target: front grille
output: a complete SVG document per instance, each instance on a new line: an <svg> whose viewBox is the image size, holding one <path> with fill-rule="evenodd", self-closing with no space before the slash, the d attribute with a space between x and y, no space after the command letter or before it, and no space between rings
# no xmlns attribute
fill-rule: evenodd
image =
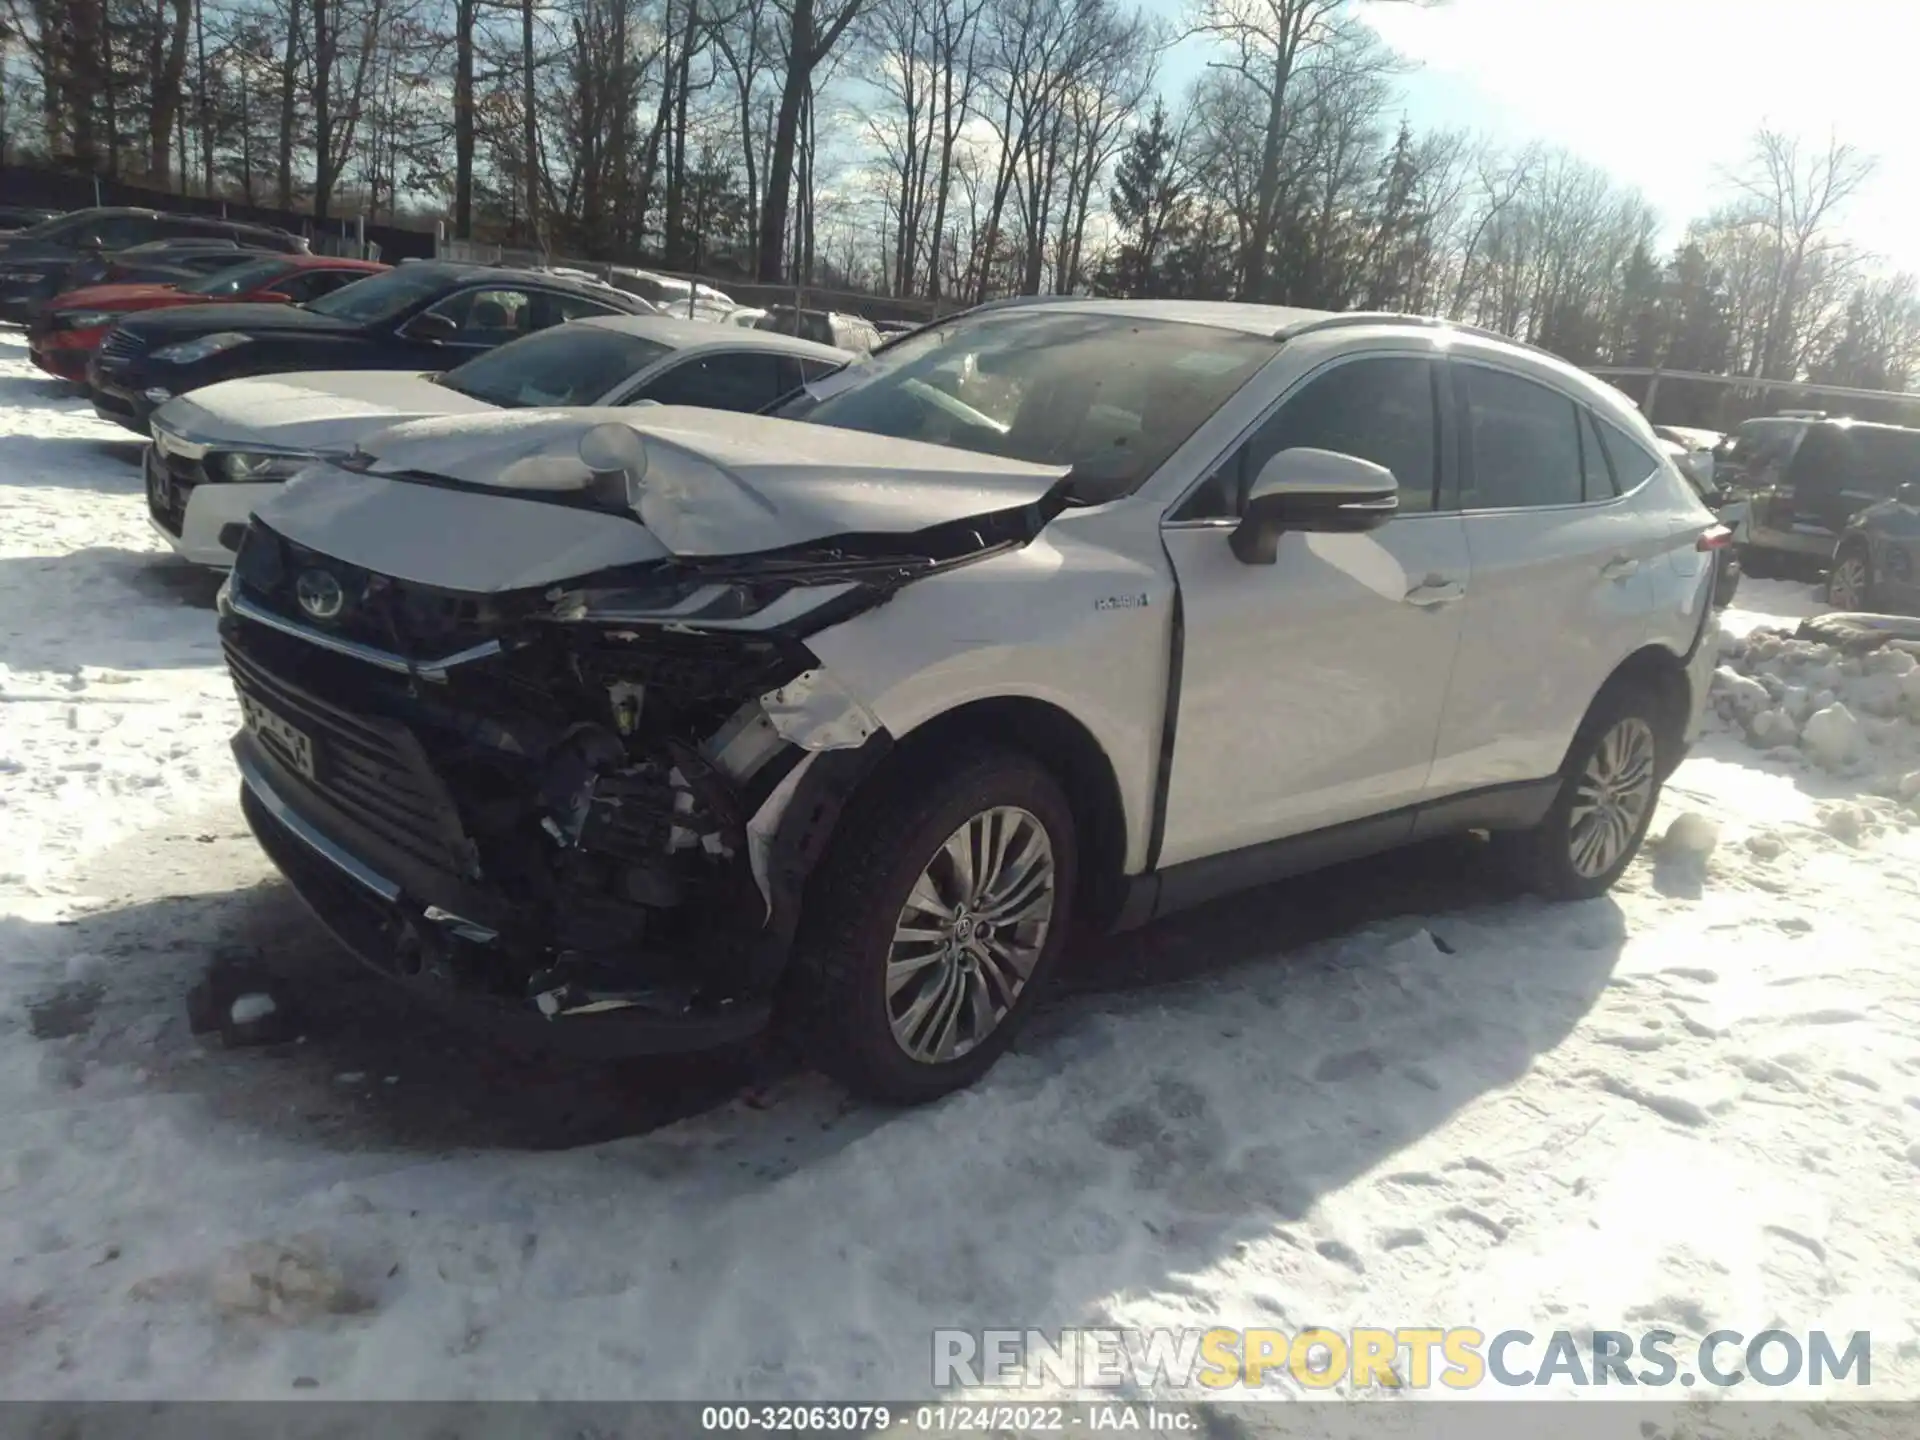
<svg viewBox="0 0 1920 1440"><path fill-rule="evenodd" d="M167 454L163 457L167 472L174 486L188 492L194 487L208 479L201 460L174 454Z"/></svg>
<svg viewBox="0 0 1920 1440"><path fill-rule="evenodd" d="M99 357L104 362L117 362L138 358L146 348L143 340L122 328L116 328L109 332L99 347Z"/></svg>
<svg viewBox="0 0 1920 1440"><path fill-rule="evenodd" d="M298 546L257 524L251 526L235 563L235 574L250 600L277 615L308 627L317 621L299 606L297 588L301 575L323 570L339 584L346 601L338 614L322 623L329 633L375 648L429 661L498 639L502 622L493 603L479 597L410 584Z"/></svg>
<svg viewBox="0 0 1920 1440"><path fill-rule="evenodd" d="M312 747L312 777L301 774L282 747L263 734L261 745L281 761L289 779L404 856L444 873L466 876L474 872L473 849L463 832L456 808L411 729L389 718L354 712L290 683L246 652L245 642L229 636L222 643L237 692L306 736Z"/></svg>
<svg viewBox="0 0 1920 1440"><path fill-rule="evenodd" d="M147 490L149 510L154 519L169 533L178 539L183 533L187 496L171 487L156 482L154 477L149 474Z"/></svg>

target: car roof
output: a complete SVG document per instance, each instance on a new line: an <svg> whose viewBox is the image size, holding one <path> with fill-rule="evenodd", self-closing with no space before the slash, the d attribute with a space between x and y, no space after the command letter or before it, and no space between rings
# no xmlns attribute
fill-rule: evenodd
<svg viewBox="0 0 1920 1440"><path fill-rule="evenodd" d="M1323 310L1236 302L1171 299L1129 299L1068 296L1046 297L1024 296L989 302L981 310L1011 309L1070 303L1076 311L1208 326L1279 338L1310 325L1335 319L1343 323L1417 321L1422 317L1379 314L1345 315Z"/></svg>
<svg viewBox="0 0 1920 1440"><path fill-rule="evenodd" d="M663 315L587 316L573 323L612 329L657 341L678 350L707 346L722 346L731 350L761 350L843 363L850 353L830 346L782 334L721 325L714 322Z"/></svg>
<svg viewBox="0 0 1920 1440"><path fill-rule="evenodd" d="M413 261L404 266L410 273L433 272L443 274L450 283L464 283L479 279L493 279L505 284L533 284L603 301L642 305L649 304L644 299L596 281L585 281L547 271L525 268L488 265L436 259Z"/></svg>
<svg viewBox="0 0 1920 1440"><path fill-rule="evenodd" d="M305 253L279 255L275 252L267 252L297 268L337 268L366 270L370 273L377 273L393 268L383 262L363 260L358 258Z"/></svg>

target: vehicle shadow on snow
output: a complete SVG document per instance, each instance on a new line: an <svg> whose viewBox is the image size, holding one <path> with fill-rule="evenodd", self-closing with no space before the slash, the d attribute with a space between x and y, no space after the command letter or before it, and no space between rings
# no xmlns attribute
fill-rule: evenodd
<svg viewBox="0 0 1920 1440"><path fill-rule="evenodd" d="M145 868L189 893L157 896L65 923L57 950L96 959L41 988L24 1017L58 1073L83 1076L92 1065L140 1067L148 1084L196 1095L213 1125L341 1150L559 1150L634 1136L730 1104L776 1111L735 1161L749 1186L809 1163L882 1126L915 1123L913 1117L854 1105L771 1040L705 1056L610 1064L532 1057L451 1027L345 956L277 878L220 890L265 871L242 825L228 813L203 833L137 836L81 881L95 893L114 893L113 873ZM1446 938L1455 920L1470 937L1488 907L1511 929L1510 892L1471 842L1441 842L1246 894L1126 936L1083 943L1070 957L1063 991L984 1086L1012 1104L1030 1084L1073 1086L1083 1058L1098 1072L1102 1033L1135 1017L1168 1014L1179 1028L1205 1030L1204 1065L1216 1077L1241 1052L1252 1074L1307 1036L1338 1053L1303 1056L1299 1075L1268 1083L1263 1114L1351 1106L1367 1117L1329 1153L1324 1135L1313 1142L1314 1158L1282 1187L1292 1206L1309 1174L1317 1191L1361 1173L1492 1086L1510 1081L1572 1029L1604 987L1625 934L1619 910L1607 901L1579 908L1580 944L1545 957ZM1286 953L1409 914L1425 916L1434 938L1431 998L1373 943ZM1396 1021L1418 1032L1414 1044L1366 1032L1383 989L1414 1007ZM1229 1033L1208 1017L1216 985L1249 992ZM276 1013L246 1026L226 1024L243 995L270 994ZM1201 1054L1142 1055L1134 1073L1176 1076ZM17 937L27 953L48 941L44 933ZM1185 1124L1177 1115L1141 1125Z"/></svg>
<svg viewBox="0 0 1920 1440"><path fill-rule="evenodd" d="M83 666L128 671L218 664L219 652L212 611L224 574L156 552L97 545L58 556L0 556L0 595L30 597L32 612L6 613L0 608L0 664L17 671L48 670L74 672ZM51 613L75 616L76 624L56 630L30 620ZM111 617L107 624L88 623L97 616Z"/></svg>
<svg viewBox="0 0 1920 1440"><path fill-rule="evenodd" d="M143 494L142 461L147 442L134 436L40 436L0 434L0 485L39 489L76 489L131 495ZM0 404L7 397L0 390Z"/></svg>

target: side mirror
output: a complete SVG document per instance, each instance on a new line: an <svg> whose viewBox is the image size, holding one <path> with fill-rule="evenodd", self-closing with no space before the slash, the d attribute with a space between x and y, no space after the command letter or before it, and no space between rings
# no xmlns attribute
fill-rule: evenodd
<svg viewBox="0 0 1920 1440"><path fill-rule="evenodd" d="M1279 537L1286 532L1360 533L1379 528L1398 512L1398 483L1389 469L1347 454L1309 448L1293 448L1270 457L1252 484L1240 523L1229 537L1234 555L1245 564L1275 564Z"/></svg>
<svg viewBox="0 0 1920 1440"><path fill-rule="evenodd" d="M459 332L459 327L447 316L436 313L426 313L415 318L403 330L404 339L427 343L440 343L453 339Z"/></svg>

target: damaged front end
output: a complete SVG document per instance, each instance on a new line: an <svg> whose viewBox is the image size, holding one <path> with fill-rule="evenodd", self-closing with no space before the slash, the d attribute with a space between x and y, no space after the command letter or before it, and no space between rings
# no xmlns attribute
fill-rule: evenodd
<svg viewBox="0 0 1920 1440"><path fill-rule="evenodd" d="M388 974L494 1010L553 1019L615 1012L655 1032L635 1042L650 1049L696 1048L758 1028L793 935L802 888L847 795L891 743L877 721L808 653L803 636L880 600L915 569L845 557L842 575L775 563L757 576L656 564L584 585L485 595L439 590L372 573L297 545L255 520L222 597L220 631L246 724L235 740L249 821L270 855L348 947Z"/></svg>
<svg viewBox="0 0 1920 1440"><path fill-rule="evenodd" d="M296 476L254 516L221 599L221 635L246 724L235 740L249 822L276 863L347 946L388 974L540 1029L609 1034L613 1049L699 1048L749 1033L763 1023L799 919L801 891L850 794L892 743L880 723L819 664L806 638L882 604L904 584L1032 542L1064 504L1054 471L784 422L665 408L642 422L622 412L537 412L402 425L368 439L353 458Z"/></svg>

